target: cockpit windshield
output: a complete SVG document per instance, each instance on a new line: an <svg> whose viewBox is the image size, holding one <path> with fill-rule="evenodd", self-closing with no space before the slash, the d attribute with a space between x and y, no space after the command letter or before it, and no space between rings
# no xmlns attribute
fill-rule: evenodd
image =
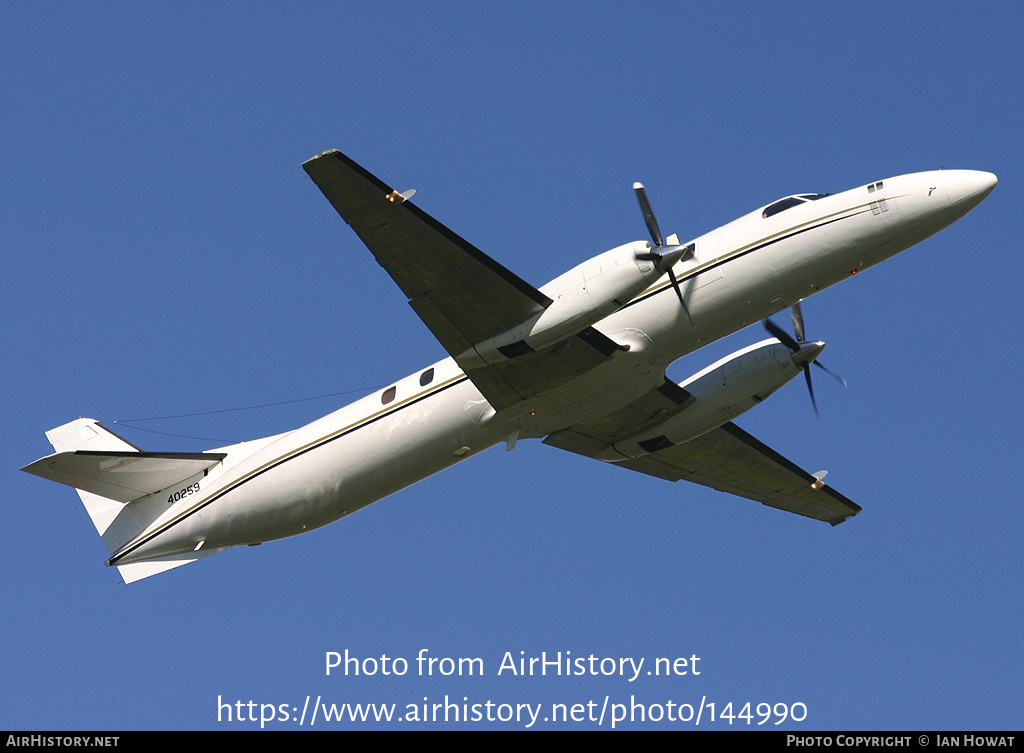
<svg viewBox="0 0 1024 753"><path fill-rule="evenodd" d="M804 194L792 196L782 199L770 205L763 210L762 217L767 218L793 207L806 202L817 200L830 195L831 194Z"/></svg>

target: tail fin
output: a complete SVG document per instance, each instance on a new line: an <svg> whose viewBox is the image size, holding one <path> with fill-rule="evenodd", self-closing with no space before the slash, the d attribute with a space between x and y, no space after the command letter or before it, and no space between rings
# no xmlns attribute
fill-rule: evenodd
<svg viewBox="0 0 1024 753"><path fill-rule="evenodd" d="M141 452L138 448L99 424L93 419L81 418L46 432L46 437L58 453L67 453L81 450L98 451ZM77 489L87 511L101 537L111 553L132 539L141 529L136 532L123 530L124 525L112 525L125 505L114 500L82 489ZM29 472L41 475L33 466L43 462L48 458L24 468Z"/></svg>
<svg viewBox="0 0 1024 753"><path fill-rule="evenodd" d="M46 437L57 452L84 450L102 451L103 450L140 452L140 449L92 419L80 418L76 420L46 432Z"/></svg>
<svg viewBox="0 0 1024 753"><path fill-rule="evenodd" d="M167 509L166 503L152 495L202 474L224 459L225 453L146 453L92 419L81 418L45 433L57 453L38 460L21 470L75 487L92 521L110 553L114 553L138 536ZM218 551L209 551L119 566L120 573L127 583L185 564Z"/></svg>

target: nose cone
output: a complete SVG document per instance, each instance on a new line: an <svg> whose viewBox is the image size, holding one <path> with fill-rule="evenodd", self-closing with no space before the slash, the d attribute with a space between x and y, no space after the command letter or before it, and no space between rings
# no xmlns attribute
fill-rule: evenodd
<svg viewBox="0 0 1024 753"><path fill-rule="evenodd" d="M962 170L942 170L941 174L945 191L953 209L961 216L967 213L976 206L991 193L998 181L997 177L991 173L982 171Z"/></svg>

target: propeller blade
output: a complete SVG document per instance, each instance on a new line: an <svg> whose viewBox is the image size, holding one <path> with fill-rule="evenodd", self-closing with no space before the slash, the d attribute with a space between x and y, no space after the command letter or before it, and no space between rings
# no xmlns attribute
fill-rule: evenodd
<svg viewBox="0 0 1024 753"><path fill-rule="evenodd" d="M646 195L644 187L641 183L637 182L633 184L633 188L636 194L649 231L653 240L657 247L664 246L663 237Z"/></svg>
<svg viewBox="0 0 1024 753"><path fill-rule="evenodd" d="M769 319L764 319L764 325L768 332L775 337L793 352L799 351L800 347L795 339Z"/></svg>
<svg viewBox="0 0 1024 753"><path fill-rule="evenodd" d="M686 305L684 300L683 295L677 280L671 268L670 267L667 271L669 277L672 285L682 306L686 309Z"/></svg>
<svg viewBox="0 0 1024 753"><path fill-rule="evenodd" d="M804 325L800 303L798 302L791 307L791 316L796 340L800 343L805 341Z"/></svg>
<svg viewBox="0 0 1024 753"><path fill-rule="evenodd" d="M808 364L804 364L803 368L808 389L813 408L816 416L820 419L820 414L817 406L812 384L811 372Z"/></svg>
<svg viewBox="0 0 1024 753"><path fill-rule="evenodd" d="M813 363L835 379L841 383L845 387L849 387L845 379L836 373L830 370L818 361L816 359Z"/></svg>
<svg viewBox="0 0 1024 753"><path fill-rule="evenodd" d="M694 323L692 316L686 304L678 281L671 267L666 270L672 285L679 299L680 303L692 326Z"/></svg>
<svg viewBox="0 0 1024 753"><path fill-rule="evenodd" d="M666 247L661 232L646 195L644 185L636 181L632 186L636 193L643 215L654 244L655 248L646 253L637 254L635 258L642 261L652 261L658 270L667 273L683 309L692 325L694 324L693 318L686 304L682 290L672 268L682 257L693 254L694 248L694 243L685 247L678 245L678 238L674 233L669 239L673 245Z"/></svg>
<svg viewBox="0 0 1024 753"><path fill-rule="evenodd" d="M764 319L764 326L768 331L795 354L801 350L801 344L810 345L805 339L804 323L800 304L799 302L790 307L794 330L796 335L795 339L769 319ZM804 371L807 386L816 416L820 417L813 389L811 373L809 366L812 363L840 382L845 388L847 385L846 380L823 365L816 359L809 362L803 361L801 367ZM806 352L803 358L810 358L813 352L815 357L824 343L818 343L819 349L815 351Z"/></svg>

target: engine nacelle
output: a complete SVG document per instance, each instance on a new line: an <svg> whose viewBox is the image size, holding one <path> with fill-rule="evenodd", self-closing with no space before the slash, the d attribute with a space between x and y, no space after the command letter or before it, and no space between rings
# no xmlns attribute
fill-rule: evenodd
<svg viewBox="0 0 1024 753"><path fill-rule="evenodd" d="M553 301L548 308L516 327L477 345L462 354L456 359L464 369L503 361L544 347L581 331L603 319L623 306L659 279L663 274L652 260L640 260L635 257L651 252L651 243L636 241L605 252L577 266L539 289Z"/></svg>
<svg viewBox="0 0 1024 753"><path fill-rule="evenodd" d="M595 457L611 462L638 457L689 441L728 422L758 404L800 373L802 364L812 362L824 347L824 343L804 343L797 354L773 338L750 346L724 358L679 384L695 398L681 412L658 425L628 439L616 443Z"/></svg>

